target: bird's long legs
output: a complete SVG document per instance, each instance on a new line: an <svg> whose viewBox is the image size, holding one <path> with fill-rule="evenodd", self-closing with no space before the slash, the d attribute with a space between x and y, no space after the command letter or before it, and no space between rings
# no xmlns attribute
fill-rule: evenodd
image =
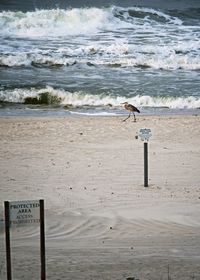
<svg viewBox="0 0 200 280"><path fill-rule="evenodd" d="M131 112L128 117L123 120L124 123L129 117L130 119L131 114ZM135 123L136 121L136 117L133 111L134 121Z"/></svg>
<svg viewBox="0 0 200 280"><path fill-rule="evenodd" d="M122 121L125 122L129 117L130 119L131 112L128 117Z"/></svg>

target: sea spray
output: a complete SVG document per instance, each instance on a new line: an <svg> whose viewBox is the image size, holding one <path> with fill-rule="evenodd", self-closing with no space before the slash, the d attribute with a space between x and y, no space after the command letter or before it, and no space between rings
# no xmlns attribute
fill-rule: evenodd
<svg viewBox="0 0 200 280"><path fill-rule="evenodd" d="M4 12L6 11L0 13L0 25L3 29L3 35L11 36L32 37L56 37L83 34L93 33L106 27L108 23L110 27L114 27L118 20L114 20L114 18L110 12L104 9L92 8L82 8L80 9L69 9L65 10L61 9L43 10L37 10L33 12Z"/></svg>

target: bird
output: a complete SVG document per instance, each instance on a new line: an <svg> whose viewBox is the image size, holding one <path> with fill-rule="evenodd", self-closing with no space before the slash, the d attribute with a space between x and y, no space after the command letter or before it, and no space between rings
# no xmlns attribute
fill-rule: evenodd
<svg viewBox="0 0 200 280"><path fill-rule="evenodd" d="M134 112L140 113L139 109L138 109L134 106L133 105L128 103L129 102L122 102L124 103L120 103L124 105L124 108L130 112L128 117L122 121L126 121L131 115L132 112L134 117L134 122L136 122L136 117Z"/></svg>

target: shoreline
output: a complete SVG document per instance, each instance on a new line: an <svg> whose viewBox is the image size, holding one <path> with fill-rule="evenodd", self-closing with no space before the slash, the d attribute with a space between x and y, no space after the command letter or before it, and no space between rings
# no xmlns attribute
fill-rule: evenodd
<svg viewBox="0 0 200 280"><path fill-rule="evenodd" d="M35 114L31 115L0 115L0 121L3 121L8 119L13 120L19 120L21 119L26 120L37 119L42 121L43 120L49 120L58 119L62 120L66 119L77 119L81 118L96 119L116 119L122 119L126 118L129 114L127 110L127 114L125 110L125 113L119 114L97 114L75 113L69 113L65 115L60 114L44 115L39 115ZM136 116L136 122L143 121L147 120L147 118L152 119L162 119L173 118L175 119L180 118L184 118L184 115L186 118L195 117L200 117L200 112L192 112L194 113L188 112L184 112L182 113L179 112L170 114L172 113L163 114L165 113L157 114L149 114L151 113L145 114L135 114ZM125 122L126 123L133 121L133 115L131 115L130 119Z"/></svg>
<svg viewBox="0 0 200 280"><path fill-rule="evenodd" d="M44 106L38 106L34 107L28 106L24 104L18 104L16 105L5 106L0 108L0 118L15 117L13 118L24 117L39 117L43 118L47 117L51 118L55 118L60 117L58 118L73 117L78 116L82 117L86 116L91 117L115 117L126 116L129 112L121 106L115 107L116 106L107 107L103 106L95 107L90 107L70 108L66 108L63 106L58 107ZM140 117L151 116L149 117L164 116L177 116L187 115L185 116L192 115L200 115L200 109L198 108L171 109L168 107L146 107L138 106L142 114L135 114Z"/></svg>

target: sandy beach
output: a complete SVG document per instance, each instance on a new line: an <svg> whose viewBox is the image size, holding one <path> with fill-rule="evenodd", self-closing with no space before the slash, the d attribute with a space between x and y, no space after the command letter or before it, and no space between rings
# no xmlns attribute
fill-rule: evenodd
<svg viewBox="0 0 200 280"><path fill-rule="evenodd" d="M158 279L200 279L200 142L200 115L174 115L172 116L138 116L136 124L131 117L127 122L122 122L124 116L112 117L100 117L74 116L65 118L59 117L36 117L0 118L0 198L1 202L0 215L0 280L6 280L5 249L3 220L4 216L3 201L15 201L45 199L46 249L46 271L48 280L84 280L89 280ZM13 276L15 280L39 279L40 272L39 253L39 227L35 226L18 226L11 229ZM143 188L143 142L135 137L140 128L151 128L152 136L149 142L149 188Z"/></svg>

